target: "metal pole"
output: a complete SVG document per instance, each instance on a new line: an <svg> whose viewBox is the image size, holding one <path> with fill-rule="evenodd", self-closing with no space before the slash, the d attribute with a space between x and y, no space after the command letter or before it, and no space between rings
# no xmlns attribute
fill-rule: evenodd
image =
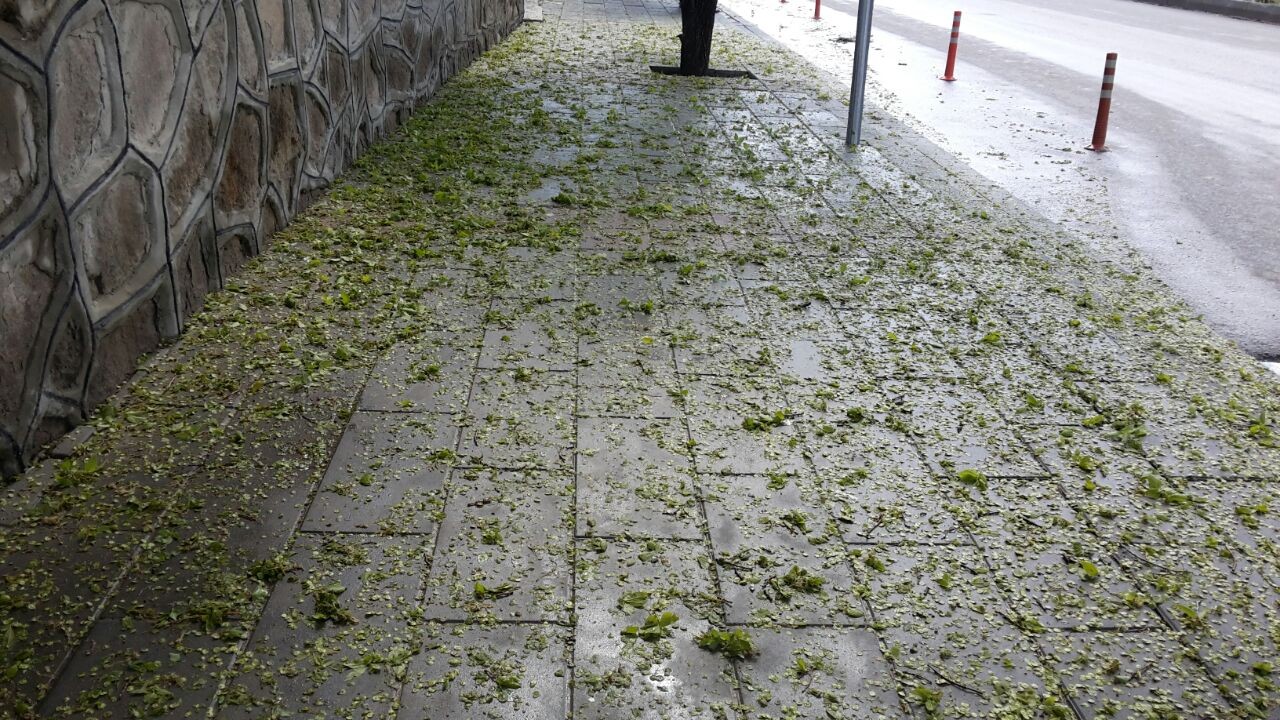
<svg viewBox="0 0 1280 720"><path fill-rule="evenodd" d="M860 143L865 90L869 42L872 18L873 0L859 0L855 38L854 60L846 138L846 146L855 147Z"/></svg>

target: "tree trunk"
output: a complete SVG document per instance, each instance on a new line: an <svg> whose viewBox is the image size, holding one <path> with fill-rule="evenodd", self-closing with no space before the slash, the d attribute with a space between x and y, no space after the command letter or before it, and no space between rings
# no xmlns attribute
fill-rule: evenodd
<svg viewBox="0 0 1280 720"><path fill-rule="evenodd" d="M680 0L682 25L680 75L701 76L708 74L713 31L718 0Z"/></svg>

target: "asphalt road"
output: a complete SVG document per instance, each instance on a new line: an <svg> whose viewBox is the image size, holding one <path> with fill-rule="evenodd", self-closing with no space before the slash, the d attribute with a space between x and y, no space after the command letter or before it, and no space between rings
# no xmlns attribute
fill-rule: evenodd
<svg viewBox="0 0 1280 720"><path fill-rule="evenodd" d="M1102 243L1117 238L1139 249L1156 272L1216 328L1256 356L1280 360L1280 26L1117 0L877 0L871 54L871 100L909 123L1044 214ZM831 72L847 79L853 44L835 41L853 34L856 0L823 0L822 21L812 21L812 3L805 0L722 0L722 4ZM1087 152L1106 52L1120 53L1107 154ZM963 10L957 83L939 81L953 11Z"/></svg>

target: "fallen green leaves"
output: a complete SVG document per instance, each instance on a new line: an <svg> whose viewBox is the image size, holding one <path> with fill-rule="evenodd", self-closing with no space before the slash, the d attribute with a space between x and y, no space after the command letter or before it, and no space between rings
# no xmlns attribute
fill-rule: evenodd
<svg viewBox="0 0 1280 720"><path fill-rule="evenodd" d="M724 630L713 628L694 638L699 647L705 650L720 654L730 659L745 660L757 654L758 649L754 641L747 631L742 629Z"/></svg>

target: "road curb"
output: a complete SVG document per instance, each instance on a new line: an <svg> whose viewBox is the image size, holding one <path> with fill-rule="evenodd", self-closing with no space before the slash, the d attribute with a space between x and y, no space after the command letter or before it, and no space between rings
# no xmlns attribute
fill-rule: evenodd
<svg viewBox="0 0 1280 720"><path fill-rule="evenodd" d="M1196 11L1280 25L1280 5L1265 4L1244 0L1132 0L1135 2Z"/></svg>

